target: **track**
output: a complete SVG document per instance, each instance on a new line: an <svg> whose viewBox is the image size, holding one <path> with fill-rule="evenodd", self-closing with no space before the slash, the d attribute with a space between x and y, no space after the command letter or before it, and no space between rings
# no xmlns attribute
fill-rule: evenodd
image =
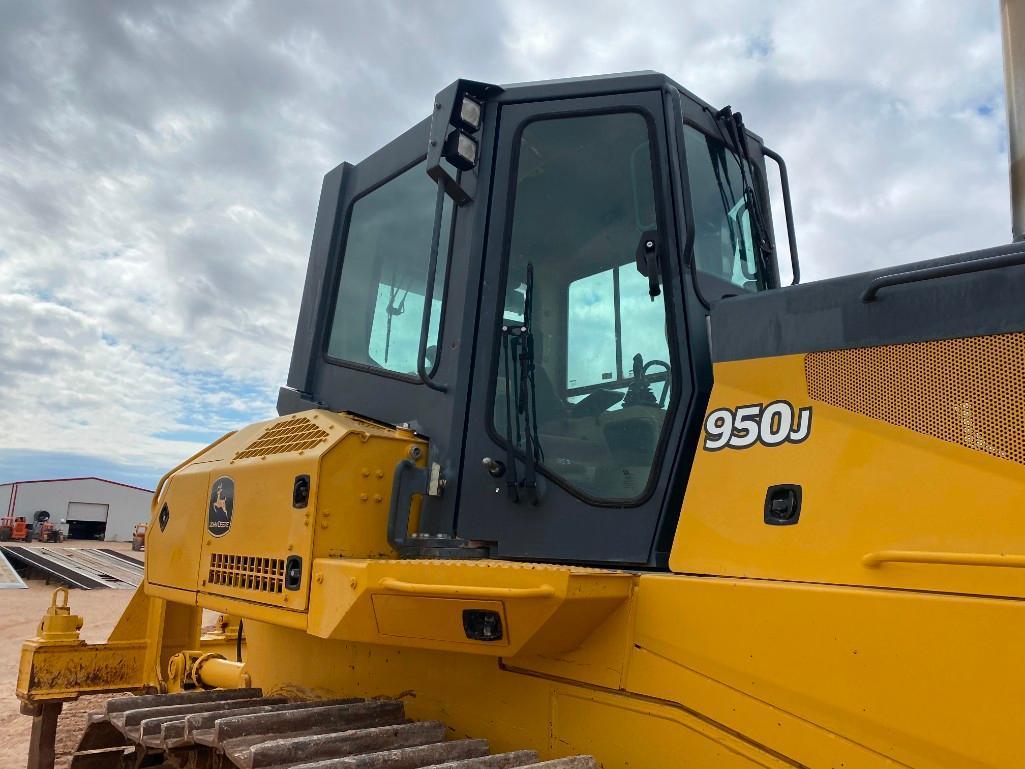
<svg viewBox="0 0 1025 769"><path fill-rule="evenodd" d="M491 755L486 739L445 739L450 730L438 721L408 721L401 701L390 700L337 699L289 703L282 698L264 697L258 688L125 697L106 701L104 713L92 715L70 769L109 769L126 766L233 767L244 769L413 769L442 766L446 769L597 769L597 763L586 755L541 762L532 749Z"/></svg>
<svg viewBox="0 0 1025 769"><path fill-rule="evenodd" d="M112 556L97 548L87 548L5 545L0 550L6 557L55 577L74 587L85 589L111 588L118 589L134 589L141 582L144 572L143 564Z"/></svg>

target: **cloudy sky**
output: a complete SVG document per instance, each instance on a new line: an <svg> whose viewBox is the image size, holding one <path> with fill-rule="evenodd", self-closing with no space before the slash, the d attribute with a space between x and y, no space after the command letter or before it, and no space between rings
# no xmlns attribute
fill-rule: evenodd
<svg viewBox="0 0 1025 769"><path fill-rule="evenodd" d="M343 160L356 161L427 114L435 91L460 76L498 83L642 69L662 70L710 102L743 110L747 124L789 160L805 276L809 280L1005 242L1009 239L1005 130L997 0L934 0L825 3L740 0L434 2L129 2L0 0L0 480L95 474L151 487L164 470L228 429L273 415L277 388L285 379L322 174Z"/></svg>

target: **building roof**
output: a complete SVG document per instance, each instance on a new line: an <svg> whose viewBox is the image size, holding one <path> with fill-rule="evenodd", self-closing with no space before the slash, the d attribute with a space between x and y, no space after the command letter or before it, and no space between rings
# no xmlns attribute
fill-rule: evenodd
<svg viewBox="0 0 1025 769"><path fill-rule="evenodd" d="M57 478L15 481L0 483L0 486L19 485L41 483L51 483L71 481L77 481L92 480L113 485L129 488L152 494L153 490L133 485L93 476L87 476L83 477Z"/></svg>

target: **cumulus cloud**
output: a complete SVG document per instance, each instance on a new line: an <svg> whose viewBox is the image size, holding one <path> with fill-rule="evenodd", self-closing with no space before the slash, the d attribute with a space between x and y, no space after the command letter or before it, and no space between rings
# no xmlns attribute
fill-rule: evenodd
<svg viewBox="0 0 1025 769"><path fill-rule="evenodd" d="M805 275L823 277L993 244L1008 239L1006 152L997 14L992 6L948 0L835 4L728 0L719 3L503 2L448 7L432 3L80 2L59 3L0 2L0 399L0 449L69 452L160 472L231 426L272 415L276 390L285 378L322 174L343 160L357 161L426 114L434 92L457 76L505 82L639 69L661 69L710 102L742 109L749 125L789 159Z"/></svg>

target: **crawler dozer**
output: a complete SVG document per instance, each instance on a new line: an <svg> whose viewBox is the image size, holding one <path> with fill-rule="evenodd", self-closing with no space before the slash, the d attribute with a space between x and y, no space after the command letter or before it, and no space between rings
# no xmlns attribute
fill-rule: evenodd
<svg viewBox="0 0 1025 769"><path fill-rule="evenodd" d="M279 416L226 435L170 471L157 486L147 533L145 579L107 643L84 644L66 595L60 593L22 653L18 693L33 721L32 769L53 763L53 733L64 701L115 692L88 721L72 767L606 767L1020 767L1025 609L1025 242L801 285L784 162L728 108L716 109L661 74L642 73L505 86L460 79L437 95L431 116L356 165L342 163L324 178L290 371L278 401ZM771 165L778 166L790 265L781 265L770 209ZM1009 66L1009 105L1021 104L1021 67ZM1024 236L1023 198L1016 198L1013 234ZM1023 5L1006 3L1008 30ZM1025 161L1015 138L1020 189ZM1008 60L1022 61L1009 32Z"/></svg>

